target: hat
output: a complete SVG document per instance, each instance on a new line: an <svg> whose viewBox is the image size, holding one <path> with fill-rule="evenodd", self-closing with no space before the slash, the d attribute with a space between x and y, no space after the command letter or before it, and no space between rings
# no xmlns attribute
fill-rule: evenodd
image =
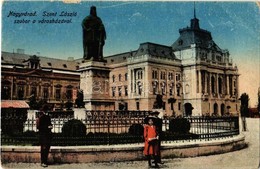
<svg viewBox="0 0 260 169"><path fill-rule="evenodd" d="M154 122L155 118L156 117L150 116L148 116L144 118L144 124L148 124L149 119L152 119Z"/></svg>

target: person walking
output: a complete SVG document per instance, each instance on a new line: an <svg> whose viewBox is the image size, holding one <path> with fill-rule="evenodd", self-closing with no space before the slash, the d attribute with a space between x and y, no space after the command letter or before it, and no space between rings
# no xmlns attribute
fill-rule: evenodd
<svg viewBox="0 0 260 169"><path fill-rule="evenodd" d="M148 161L149 168L151 165L151 158L154 158L155 167L159 167L158 164L158 159L159 151L159 146L158 141L159 137L156 126L154 124L154 118L150 117L147 117L148 123L149 124L145 124L144 129L144 155L147 157Z"/></svg>
<svg viewBox="0 0 260 169"><path fill-rule="evenodd" d="M41 149L41 166L44 167L48 167L48 162L47 164L48 158L48 156L51 144L52 135L51 128L52 130L52 125L50 116L46 114L47 109L48 111L48 106L46 105L45 104L41 110L40 110L38 119L37 120L37 128L39 131L39 141Z"/></svg>

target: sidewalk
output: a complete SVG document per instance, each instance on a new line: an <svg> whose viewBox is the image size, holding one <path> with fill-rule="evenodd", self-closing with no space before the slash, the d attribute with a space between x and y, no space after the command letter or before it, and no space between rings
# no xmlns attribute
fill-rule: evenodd
<svg viewBox="0 0 260 169"><path fill-rule="evenodd" d="M259 156L259 131L260 133L259 127L260 123L259 122L260 119L247 119L247 123L248 131L242 133L246 135L246 142L249 142L249 147L238 151L223 154L206 156L197 157L191 158L183 158L163 159L164 164L160 166L160 168L181 169L242 169L258 169L259 161L260 157ZM96 163L64 164L58 164L50 165L47 169L84 169L88 168L95 169L113 169L117 168L128 169L144 169L148 168L147 161L128 161L124 162ZM29 169L42 169L39 163L9 163L3 165L2 168L6 169L10 168Z"/></svg>

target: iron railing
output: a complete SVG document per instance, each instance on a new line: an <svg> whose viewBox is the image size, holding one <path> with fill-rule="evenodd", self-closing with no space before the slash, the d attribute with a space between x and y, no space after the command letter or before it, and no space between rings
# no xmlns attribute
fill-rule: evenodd
<svg viewBox="0 0 260 169"><path fill-rule="evenodd" d="M137 143L143 142L143 132L144 118L150 113L147 111L86 111L85 118L79 119L86 127L86 135L74 136L71 137L62 133L62 128L66 122L75 118L71 116L66 117L62 116L56 116L52 118L53 130L52 128L53 135L53 139L52 141L53 145L81 145L114 144ZM218 138L232 137L239 134L239 125L237 116L217 117L198 117L190 116L192 117L174 118L166 116L162 118L162 132L161 137L162 141L189 140L200 140L204 139L208 140ZM25 144L38 145L38 132L36 128L36 119L32 118L23 122L23 129L19 132L12 132L11 127L17 128L14 124L20 124L21 119L16 117L8 118L2 117L1 122L2 120L1 142L8 145L19 144ZM173 131L172 127L176 127L173 123L185 118L186 124L179 123L184 126L176 126L178 127L183 128L188 127L187 132L179 131Z"/></svg>

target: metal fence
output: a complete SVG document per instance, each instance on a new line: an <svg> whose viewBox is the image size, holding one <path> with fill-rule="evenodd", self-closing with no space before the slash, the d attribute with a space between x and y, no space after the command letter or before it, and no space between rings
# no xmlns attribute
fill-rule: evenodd
<svg viewBox="0 0 260 169"><path fill-rule="evenodd" d="M52 118L53 130L52 128L53 136L53 145L86 145L109 144L139 143L143 142L143 132L144 118L150 113L147 111L86 111L85 118L83 119L79 119L86 127L86 131L85 135L76 136L72 134L72 136L64 135L66 131L62 131L64 124L75 118L71 116L66 117L62 116L56 116ZM162 141L168 141L201 139L207 139L205 140L227 137L231 137L239 134L239 128L238 117L196 117L193 116L181 118L162 117L162 132L161 137ZM17 124L21 124L21 119L13 117L8 119L2 117L2 129L5 128L1 132L2 137L1 138L2 144L27 144L38 145L38 132L36 128L36 119L32 118L23 122L23 130L20 132L12 132L9 130ZM188 129L185 131L181 130L184 128ZM176 128L180 128L179 132Z"/></svg>

